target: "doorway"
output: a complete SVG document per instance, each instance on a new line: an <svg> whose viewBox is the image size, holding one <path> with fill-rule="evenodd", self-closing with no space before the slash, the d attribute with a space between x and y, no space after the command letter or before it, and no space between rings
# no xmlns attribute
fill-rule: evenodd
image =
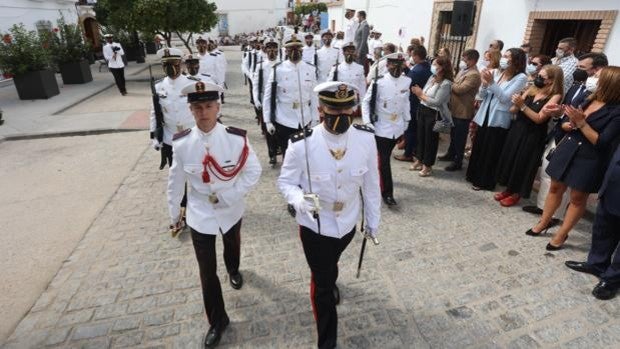
<svg viewBox="0 0 620 349"><path fill-rule="evenodd" d="M591 51L595 42L597 34L601 25L601 20L546 20L544 32L542 39L540 53L548 55L552 57L555 56L555 52L558 43L562 38L573 37L577 40L577 46L575 50L575 56L579 57L580 55Z"/></svg>

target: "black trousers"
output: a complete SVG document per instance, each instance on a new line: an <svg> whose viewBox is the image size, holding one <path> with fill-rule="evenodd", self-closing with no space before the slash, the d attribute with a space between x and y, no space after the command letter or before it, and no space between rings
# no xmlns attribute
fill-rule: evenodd
<svg viewBox="0 0 620 349"><path fill-rule="evenodd" d="M451 138L449 148L447 153L454 163L460 166L462 165L466 143L467 143L467 137L469 130L469 125L472 120L466 119L453 118L454 126L451 130Z"/></svg>
<svg viewBox="0 0 620 349"><path fill-rule="evenodd" d="M405 145L404 156L410 157L415 155L415 151L417 143L417 119L416 121L417 107L415 112L411 115L411 119L408 124L408 126L404 134L405 141Z"/></svg>
<svg viewBox="0 0 620 349"><path fill-rule="evenodd" d="M439 138L439 134L433 131L433 127L437 118L438 112L435 110L427 107L423 105L419 105L417 116L417 137L416 156L425 166L429 167L434 165L436 159L438 148Z"/></svg>
<svg viewBox="0 0 620 349"><path fill-rule="evenodd" d="M393 197L393 185L390 160L392 152L397 142L397 139L393 139L375 136L377 146L379 161L380 180L382 197Z"/></svg>
<svg viewBox="0 0 620 349"><path fill-rule="evenodd" d="M305 226L300 226L300 236L306 259L311 271L310 297L318 334L318 348L335 348L337 343L337 318L336 305L333 291L338 277L338 262L341 255L353 238L356 230L355 228L340 239L320 235Z"/></svg>
<svg viewBox="0 0 620 349"><path fill-rule="evenodd" d="M266 128L266 125L263 119L262 109L257 109L258 113L258 118L262 132L265 137L266 142L268 151L268 154L270 158L276 156L278 144L274 133L274 135L269 134L269 133Z"/></svg>
<svg viewBox="0 0 620 349"><path fill-rule="evenodd" d="M126 93L126 87L124 73L124 68L109 68L110 72L114 75L115 82L118 88L121 93Z"/></svg>
<svg viewBox="0 0 620 349"><path fill-rule="evenodd" d="M162 149L160 149L164 157L165 157L169 167L173 166L172 165L173 157L173 150L172 146L165 143L162 144ZM187 186L185 186L185 190L184 195L180 204L180 207L186 207L187 205Z"/></svg>
<svg viewBox="0 0 620 349"><path fill-rule="evenodd" d="M221 321L227 316L225 308L220 281L217 275L216 248L215 245L216 235L212 235L202 234L191 228L191 235L199 269L205 311L210 325L215 327L219 326ZM229 275L238 273L240 260L240 231L242 219L240 219L232 228L222 235L222 239L224 247L224 261Z"/></svg>
<svg viewBox="0 0 620 349"><path fill-rule="evenodd" d="M248 78L248 83L250 99L250 102L253 106L254 104L253 91L253 87L252 80Z"/></svg>
<svg viewBox="0 0 620 349"><path fill-rule="evenodd" d="M284 157L288 146L288 142L291 136L297 132L301 130L301 128L291 128L287 127L275 122L274 125L276 131L274 135L276 140L276 146L282 150L282 155L284 159Z"/></svg>
<svg viewBox="0 0 620 349"><path fill-rule="evenodd" d="M592 229L592 242L587 262L602 273L600 276L601 280L620 284L620 217L610 214L605 208L603 203L604 197L599 202L597 207L596 214Z"/></svg>

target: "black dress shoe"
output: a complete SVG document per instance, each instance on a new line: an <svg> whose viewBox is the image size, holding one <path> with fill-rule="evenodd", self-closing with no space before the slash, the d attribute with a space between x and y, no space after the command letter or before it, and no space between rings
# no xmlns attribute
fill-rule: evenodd
<svg viewBox="0 0 620 349"><path fill-rule="evenodd" d="M439 156L436 158L440 161L452 161L454 158L455 157L450 154L446 154Z"/></svg>
<svg viewBox="0 0 620 349"><path fill-rule="evenodd" d="M523 211L534 214L538 215L542 215L543 210L539 208L536 206L523 206L522 209Z"/></svg>
<svg viewBox="0 0 620 349"><path fill-rule="evenodd" d="M600 272L595 268L591 265L590 266L587 262L567 261L566 260L565 264L567 267L576 271L590 274L594 275L598 277L600 276Z"/></svg>
<svg viewBox="0 0 620 349"><path fill-rule="evenodd" d="M277 163L277 160L275 156L271 157L270 156L269 164L273 166Z"/></svg>
<svg viewBox="0 0 620 349"><path fill-rule="evenodd" d="M593 289L592 293L597 299L604 300L608 300L614 298L620 285L620 282L600 281Z"/></svg>
<svg viewBox="0 0 620 349"><path fill-rule="evenodd" d="M205 338L204 345L205 348L214 348L219 344L222 334L230 322L228 316L224 316L226 317L218 324L210 328Z"/></svg>
<svg viewBox="0 0 620 349"><path fill-rule="evenodd" d="M340 302L340 295L339 288L335 285L333 290L334 300L335 298L335 303L337 306Z"/></svg>
<svg viewBox="0 0 620 349"><path fill-rule="evenodd" d="M462 165L460 165L454 162L452 163L446 167L445 166L445 171L452 172L463 169L462 168Z"/></svg>
<svg viewBox="0 0 620 349"><path fill-rule="evenodd" d="M386 205L391 206L389 207L397 205L397 203L394 199L393 197L389 196L388 197L384 197L383 199Z"/></svg>
<svg viewBox="0 0 620 349"><path fill-rule="evenodd" d="M243 280L242 276L240 272L235 273L237 274L233 274L229 275L229 280L231 287L238 290L239 288L240 290L243 284Z"/></svg>

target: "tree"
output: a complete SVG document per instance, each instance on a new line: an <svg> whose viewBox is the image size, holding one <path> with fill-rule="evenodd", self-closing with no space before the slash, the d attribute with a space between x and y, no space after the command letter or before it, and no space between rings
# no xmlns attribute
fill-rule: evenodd
<svg viewBox="0 0 620 349"><path fill-rule="evenodd" d="M191 53L192 51L189 44L194 33L210 31L218 22L218 18L216 14L217 6L205 0L99 0L96 7L98 20L105 25L109 24L130 31L138 31L162 35L170 47L173 33L177 35Z"/></svg>

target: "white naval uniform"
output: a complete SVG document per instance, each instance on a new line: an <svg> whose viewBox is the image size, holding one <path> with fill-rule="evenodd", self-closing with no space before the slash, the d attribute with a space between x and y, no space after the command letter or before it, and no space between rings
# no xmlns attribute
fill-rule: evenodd
<svg viewBox="0 0 620 349"><path fill-rule="evenodd" d="M266 58L260 58L264 60L259 62L252 76L253 97L254 99L256 108L262 108L262 99L259 92L262 92L263 96L266 89L266 85L268 84L270 76L271 71L273 66L279 62L276 60L271 61ZM262 90L263 91L259 91L259 74L262 68L263 83Z"/></svg>
<svg viewBox="0 0 620 349"><path fill-rule="evenodd" d="M374 50L377 48L381 48L383 45L383 43L381 39L370 39L368 43L368 56L367 54L368 59L370 59L374 61Z"/></svg>
<svg viewBox="0 0 620 349"><path fill-rule="evenodd" d="M223 80L221 80L221 69L222 69L220 60L217 54L213 52L206 52L204 55L198 54L199 62L199 73L204 74L210 77L215 83L221 87L223 86Z"/></svg>
<svg viewBox="0 0 620 349"><path fill-rule="evenodd" d="M352 126L343 135L337 136L330 134L321 124L314 127L311 135L307 137L308 158L313 192L318 194L321 206L319 213L321 235L338 238L350 233L358 221L361 207L359 189L362 188L366 224L372 231L377 232L380 219L380 210L381 200L377 152L374 136L372 132L360 130ZM288 203L298 202L309 189L305 153L306 149L303 140L294 141L299 135L292 137L276 184ZM297 223L318 233L318 225L311 213L302 213L298 212L296 216ZM337 160L331 155L329 149L346 148L346 152L341 160ZM333 210L341 203L343 205L340 210Z"/></svg>
<svg viewBox="0 0 620 349"><path fill-rule="evenodd" d="M354 17L349 20L348 21L345 17L344 21L344 26L343 30L344 34L344 42L346 43L351 42L355 42L355 34L359 25L359 23L355 17Z"/></svg>
<svg viewBox="0 0 620 349"><path fill-rule="evenodd" d="M120 44L116 42L112 42L111 44L107 44L103 46L103 55L108 64L108 68L116 69L125 67L122 57L125 53ZM121 49L116 53L116 58L114 58L114 54L113 47L117 47Z"/></svg>
<svg viewBox="0 0 620 349"><path fill-rule="evenodd" d="M189 128L195 126L195 120L189 109L187 101L187 97L181 94L182 89L189 84L195 82L184 75L180 75L175 79L171 79L166 77L155 85L156 92L159 96L159 100L164 117L163 138L163 143L172 145L172 139L174 134ZM150 131L153 132L156 130L156 119L153 107L151 107L150 120Z"/></svg>
<svg viewBox="0 0 620 349"><path fill-rule="evenodd" d="M251 77L250 70L252 61L255 50L251 49L252 50L246 50L242 59L241 68L244 75L249 78Z"/></svg>
<svg viewBox="0 0 620 349"><path fill-rule="evenodd" d="M410 104L409 100L411 80L409 77L402 75L396 78L389 74L377 80L378 90L376 96L376 101L375 110L378 118L374 125L376 136L392 139L400 137L404 132L411 118L410 111ZM371 84L363 100L362 107L362 117L365 124L370 123L370 102L372 94L373 85Z"/></svg>
<svg viewBox="0 0 620 349"><path fill-rule="evenodd" d="M364 70L363 66L355 62L349 64L345 62L341 62L338 66L338 81L349 83L358 88L359 97L361 101L366 93L366 80L364 74ZM334 76L335 70L335 66L331 68L327 81L332 81Z"/></svg>
<svg viewBox="0 0 620 349"><path fill-rule="evenodd" d="M302 61L312 64L315 64L314 59L315 54L316 50L315 46L309 46L305 45L302 49Z"/></svg>
<svg viewBox="0 0 620 349"><path fill-rule="evenodd" d="M216 54L218 59L217 62L218 71L217 78L221 83L221 87L225 86L227 66L227 61L225 55L221 50L217 49L216 48L213 52Z"/></svg>
<svg viewBox="0 0 620 349"><path fill-rule="evenodd" d="M333 48L342 49L342 45L345 43L344 40L340 39L334 39L331 45Z"/></svg>
<svg viewBox="0 0 620 349"><path fill-rule="evenodd" d="M331 47L323 46L317 51L317 55L318 83L326 82L331 68L338 62L343 62L343 57L340 49L335 48Z"/></svg>
<svg viewBox="0 0 620 349"><path fill-rule="evenodd" d="M272 93L276 93L276 122L281 125L294 129L307 125L312 122L317 123L319 119L318 112L318 99L317 94L312 91L317 84L316 77L316 68L311 64L301 61L296 64L292 63L289 59L275 66L277 83L277 91L272 91L272 82L274 79L274 69L271 69L265 88L262 102L264 123L270 123L271 105L271 97ZM301 79L301 91L299 91L299 82L298 75ZM304 119L306 125L302 124L302 107Z"/></svg>
<svg viewBox="0 0 620 349"><path fill-rule="evenodd" d="M210 183L204 183L202 175L204 167L203 162L208 147L211 156L215 158L219 165L226 169L237 164L245 142L246 137L235 134L229 133L226 126L217 122L215 127L208 133L204 133L197 127L193 127L186 136L176 139L173 143L174 159L169 174L167 194L169 214L172 224L177 223L180 213L180 203L184 193L185 184L187 181L187 204L186 221L188 225L199 233L213 235L222 234L226 232L242 218L245 207L244 198L251 188L257 184L262 170L258 159L248 142L249 152L247 160L242 170L230 181L223 181L219 179L209 169ZM215 194L219 202L214 204L209 199L211 194Z"/></svg>
<svg viewBox="0 0 620 349"><path fill-rule="evenodd" d="M388 75L389 74L387 68L387 59L383 59L379 61L374 63L373 64L369 69L368 76L367 74L366 80L367 84L371 84L376 76L376 72L378 71L378 75L379 77Z"/></svg>

